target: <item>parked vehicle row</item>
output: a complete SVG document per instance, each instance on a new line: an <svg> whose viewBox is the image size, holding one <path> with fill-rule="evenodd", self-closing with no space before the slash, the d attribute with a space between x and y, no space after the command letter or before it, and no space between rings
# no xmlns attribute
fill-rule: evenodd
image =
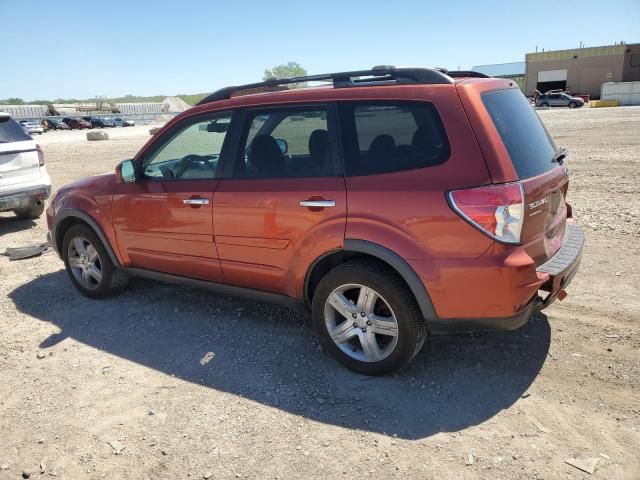
<svg viewBox="0 0 640 480"><path fill-rule="evenodd" d="M30 134L41 134L50 130L77 130L96 128L107 128L135 126L135 122L121 117L103 117L85 116L80 118L74 117L52 118L45 118L40 123L35 120L22 120L18 123Z"/></svg>

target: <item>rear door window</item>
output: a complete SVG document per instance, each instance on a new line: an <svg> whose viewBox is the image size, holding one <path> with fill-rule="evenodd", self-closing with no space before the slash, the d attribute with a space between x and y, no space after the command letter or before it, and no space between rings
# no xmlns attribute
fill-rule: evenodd
<svg viewBox="0 0 640 480"><path fill-rule="evenodd" d="M234 178L251 178L255 179L274 178L299 178L332 176L334 172L332 152L326 108L322 106L315 106L252 110L247 113L244 129L244 138L234 173Z"/></svg>
<svg viewBox="0 0 640 480"><path fill-rule="evenodd" d="M30 140L33 138L13 119L5 116L0 116L0 143L6 143Z"/></svg>
<svg viewBox="0 0 640 480"><path fill-rule="evenodd" d="M519 179L527 179L544 173L554 168L557 164L552 162L557 150L556 146L541 120L519 89L505 89L486 93L482 95L483 102L499 134L510 157Z"/></svg>
<svg viewBox="0 0 640 480"><path fill-rule="evenodd" d="M440 117L432 104L425 102L394 102L343 102L339 104L346 176L360 176L387 173L435 166L444 163L449 155L449 145Z"/></svg>

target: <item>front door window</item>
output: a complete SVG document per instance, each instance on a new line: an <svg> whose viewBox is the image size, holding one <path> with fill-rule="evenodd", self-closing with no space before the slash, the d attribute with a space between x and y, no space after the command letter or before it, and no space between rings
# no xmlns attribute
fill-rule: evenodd
<svg viewBox="0 0 640 480"><path fill-rule="evenodd" d="M143 174L145 178L160 180L208 179L215 178L219 159L231 118L230 114L220 117L199 121L188 126L171 138L146 161L143 166Z"/></svg>

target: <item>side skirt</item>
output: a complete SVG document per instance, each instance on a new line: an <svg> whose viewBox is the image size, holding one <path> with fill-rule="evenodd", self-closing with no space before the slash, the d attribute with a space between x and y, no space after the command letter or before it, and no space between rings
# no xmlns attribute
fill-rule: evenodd
<svg viewBox="0 0 640 480"><path fill-rule="evenodd" d="M309 314L309 308L305 302L284 295L241 287L218 283L149 270L137 268L121 268L121 271L131 276L140 277L167 283L178 284L205 289L223 295L282 305L302 314Z"/></svg>

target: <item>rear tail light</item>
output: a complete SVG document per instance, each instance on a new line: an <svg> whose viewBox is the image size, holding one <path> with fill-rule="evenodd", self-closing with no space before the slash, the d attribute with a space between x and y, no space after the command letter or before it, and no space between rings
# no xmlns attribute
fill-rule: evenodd
<svg viewBox="0 0 640 480"><path fill-rule="evenodd" d="M504 243L519 244L524 214L524 197L521 184L518 182L514 183L486 186L450 191L448 195L451 206L461 217L492 238Z"/></svg>
<svg viewBox="0 0 640 480"><path fill-rule="evenodd" d="M39 166L43 166L45 163L44 158L44 154L40 146L36 144L36 148L38 156L39 162Z"/></svg>

